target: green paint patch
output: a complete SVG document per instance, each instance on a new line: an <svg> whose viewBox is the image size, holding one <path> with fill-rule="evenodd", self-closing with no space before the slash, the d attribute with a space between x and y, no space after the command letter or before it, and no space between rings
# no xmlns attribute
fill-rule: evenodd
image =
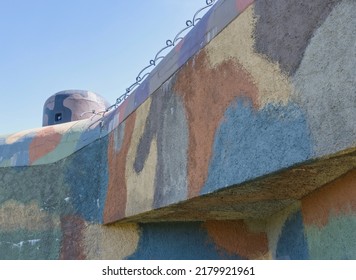
<svg viewBox="0 0 356 280"><path fill-rule="evenodd" d="M0 232L0 259L5 260L34 260L38 259L43 260L59 259L61 240L61 231L58 229L52 230L37 232L22 230L11 232Z"/></svg>
<svg viewBox="0 0 356 280"><path fill-rule="evenodd" d="M330 259L356 259L356 215L346 215L344 216L330 217L328 224L321 228L314 226L310 226L306 227L305 232L306 233L309 250L309 255L311 259L319 259L323 260Z"/></svg>
<svg viewBox="0 0 356 280"><path fill-rule="evenodd" d="M74 153L77 149L78 142L80 138L82 135L82 131L75 131L73 132L71 131L62 136L61 142L58 145L55 149L34 162L35 165L39 165L51 163L59 160L69 156Z"/></svg>
<svg viewBox="0 0 356 280"><path fill-rule="evenodd" d="M4 160L0 163L0 167L4 167L11 166L11 161L9 158L8 160Z"/></svg>
<svg viewBox="0 0 356 280"><path fill-rule="evenodd" d="M72 213L73 209L70 199L70 191L69 186L64 183L64 177L63 172L65 165L65 161L63 160L53 164L39 166L8 168L0 168L0 204L5 202L11 200L26 204L36 201L40 209L49 213L59 213L63 214Z"/></svg>

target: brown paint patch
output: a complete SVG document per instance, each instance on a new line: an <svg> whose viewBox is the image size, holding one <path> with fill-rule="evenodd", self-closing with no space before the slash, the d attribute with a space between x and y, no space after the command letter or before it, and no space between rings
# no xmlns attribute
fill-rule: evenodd
<svg viewBox="0 0 356 280"><path fill-rule="evenodd" d="M55 132L55 129L52 127L46 127L37 132L36 137L34 137L34 139L31 143L29 149L29 156L30 164L31 164L55 149L58 145L59 144L62 137L63 136L59 133Z"/></svg>
<svg viewBox="0 0 356 280"><path fill-rule="evenodd" d="M83 251L82 241L83 239L83 229L85 228L85 224L84 220L79 217L75 216L65 216L61 218L62 236L63 234L61 248L60 259L71 260L80 260L85 259L85 255Z"/></svg>
<svg viewBox="0 0 356 280"><path fill-rule="evenodd" d="M121 148L118 153L115 150L115 142L114 138L115 134L111 133L109 137L108 157L109 169L109 178L107 194L104 212L104 223L108 223L113 222L125 217L125 213L127 196L127 189L125 176L126 166L126 160L130 145L134 127L135 125L136 113L133 113L125 122L124 139Z"/></svg>
<svg viewBox="0 0 356 280"><path fill-rule="evenodd" d="M251 232L243 220L239 220L237 221L208 221L204 223L204 226L207 230L209 235L213 240L217 246L223 249L230 254L236 254L243 258L249 259L253 259L262 258L268 253L268 243L267 236L265 232Z"/></svg>
<svg viewBox="0 0 356 280"><path fill-rule="evenodd" d="M304 223L307 225L315 225L322 227L327 225L330 214L338 215L347 214L354 212L356 212L356 169L353 169L344 175L315 191L302 199L302 210Z"/></svg>
<svg viewBox="0 0 356 280"><path fill-rule="evenodd" d="M254 107L258 107L257 100L258 90L249 74L234 60L226 60L219 64L215 68L211 68L207 58L206 52L203 50L191 60L187 64L179 73L174 89L177 93L181 95L188 114L189 132L188 165L188 176L189 188L188 195L190 198L198 195L207 177L209 162L212 152L212 148L214 140L215 132L223 118L226 109L236 97L246 97L252 100Z"/></svg>
<svg viewBox="0 0 356 280"><path fill-rule="evenodd" d="M128 113L127 114L126 110L128 106L127 106L129 102L129 98L127 98L120 106L119 123L120 123L126 118Z"/></svg>

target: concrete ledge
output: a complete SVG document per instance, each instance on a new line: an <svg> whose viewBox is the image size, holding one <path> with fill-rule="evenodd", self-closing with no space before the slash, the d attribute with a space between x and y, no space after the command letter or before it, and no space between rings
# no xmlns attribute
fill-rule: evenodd
<svg viewBox="0 0 356 280"><path fill-rule="evenodd" d="M173 70L180 55L172 53L156 74L165 78L145 82L120 108L101 119L29 131L1 138L0 149L0 258L31 259L356 259L356 147L355 50L356 2L352 0L279 0L247 1L221 0L208 17L215 15L222 24L217 35L203 19L194 36L185 41L186 59L178 70ZM237 17L232 18L241 5L246 9ZM196 42L207 42L200 49ZM191 51L195 50L191 59L186 57Z"/></svg>
<svg viewBox="0 0 356 280"><path fill-rule="evenodd" d="M215 9L206 16L208 20L214 13L219 32L207 35L215 27L203 28L203 19L192 32L211 30L198 38L204 42L178 69L152 93L144 84L116 110L102 118L24 132L2 138L0 146L0 184L3 200L39 200L40 208L79 215L87 221L107 224L131 218L137 221L142 216L143 221L171 219L214 219L263 216L271 214L354 167L353 163L345 163L345 169L331 168L333 160L316 170L321 173L308 183L309 170L299 182L299 169L291 169L312 162L311 170L318 167L319 159L354 149L356 144L355 78L355 64L352 58L354 44L355 3L351 0L308 2L309 8L294 1L283 1L266 6L266 1L238 1L226 0L218 3ZM216 201L221 191L225 202L231 196L231 205L224 207ZM233 19L241 2L245 11ZM231 10L226 7L234 7L226 22L221 18ZM212 193L211 209L202 207L210 198ZM57 197L44 197L43 193L54 193ZM325 176L325 181L312 181ZM279 32L274 32L273 26L278 26ZM313 11L312 17L305 11ZM240 193L247 188L248 194ZM299 25L294 22L309 23ZM289 33L282 32L287 27Z"/></svg>
<svg viewBox="0 0 356 280"><path fill-rule="evenodd" d="M351 171L356 171L356 148L347 150L332 156L323 158L302 164L237 185L226 188L207 195L203 195L192 199L169 206L123 219L121 223L133 222L148 223L146 222L189 221L225 220L258 219L263 220L270 217L289 206L294 204L317 189L323 187L347 173Z"/></svg>

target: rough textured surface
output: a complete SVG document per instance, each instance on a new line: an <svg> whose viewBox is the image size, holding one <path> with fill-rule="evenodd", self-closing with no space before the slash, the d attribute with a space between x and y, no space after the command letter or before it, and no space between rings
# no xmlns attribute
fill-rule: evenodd
<svg viewBox="0 0 356 280"><path fill-rule="evenodd" d="M355 220L356 121L355 68L355 2L350 0L302 1L272 1L224 0L218 2L186 37L120 107L101 117L21 132L0 137L0 259L309 259L356 259Z"/></svg>
<svg viewBox="0 0 356 280"><path fill-rule="evenodd" d="M186 108L189 127L188 171L189 197L196 196L200 191L208 175L208 168L213 146L215 132L224 115L224 111L235 98L239 97L253 100L252 102L256 104L257 89L253 84L249 75L237 64L233 61L227 61L214 68L210 68L204 49L191 61L180 72L174 89L178 94L182 95Z"/></svg>
<svg viewBox="0 0 356 280"><path fill-rule="evenodd" d="M178 96L170 93L172 89L170 88L172 83L170 79L152 98L152 102L146 122L144 132L140 140L137 150L136 158L134 164L135 171L138 173L142 171L145 161L147 160L150 144L155 139L157 139L157 159L155 185L154 206L158 208L180 200L184 200L187 196L187 158L187 144L188 138L187 123L183 106ZM171 156L174 153L175 157Z"/></svg>
<svg viewBox="0 0 356 280"><path fill-rule="evenodd" d="M69 198L77 213L87 221L93 221L102 222L103 218L102 216L105 203L108 181L108 171L106 151L107 151L107 137L99 141L94 142L88 146L88 148L77 153L75 155L64 160L65 166L62 172L65 174L64 181L70 189Z"/></svg>
<svg viewBox="0 0 356 280"><path fill-rule="evenodd" d="M136 112L136 119L131 142L126 161L126 171L125 176L127 188L127 198L125 215L132 215L144 212L152 208L154 196L154 190L155 170L157 163L157 141L155 138L149 143L147 159L146 158L145 164L140 172L136 172L134 165L138 145L139 141L143 134L145 129L145 124L150 106L150 100L148 100Z"/></svg>
<svg viewBox="0 0 356 280"><path fill-rule="evenodd" d="M69 216L63 216L61 220L62 241L60 259L72 260L85 259L85 255L83 251L83 246L81 245L81 241L83 238L83 230L85 226L84 220L76 216L72 216L68 215Z"/></svg>
<svg viewBox="0 0 356 280"><path fill-rule="evenodd" d="M143 237L140 241L137 252L129 257L129 259L177 259L175 260L184 259L241 259L237 254L228 254L223 250L217 249L207 233L202 227L201 223L167 223L165 224L142 224L141 227Z"/></svg>
<svg viewBox="0 0 356 280"><path fill-rule="evenodd" d="M355 237L354 232L356 225L356 221L355 217L356 209L356 203L354 194L356 187L356 169L350 170L350 172L326 185L324 188L320 189L306 197L302 201L302 208L303 218L306 229L305 231L308 242L308 248L310 252L310 257L314 259L356 259ZM329 244L328 248L324 248L323 244Z"/></svg>
<svg viewBox="0 0 356 280"><path fill-rule="evenodd" d="M278 63L283 71L292 76L297 69L303 57L304 52L315 30L322 25L324 21L337 3L341 2L341 0L327 0L299 1L297 4L295 1L275 0L257 0L255 3L255 13L257 20L255 32L256 39L255 46L256 51L267 56L272 60Z"/></svg>
<svg viewBox="0 0 356 280"><path fill-rule="evenodd" d="M354 169L344 175L333 181L321 189L316 190L314 193L303 199L302 209L304 214L304 221L306 225L315 225L321 228L327 224L330 216L339 216L350 215L354 212L356 212L356 202L354 199L356 196L356 170ZM319 205L316 209L315 205Z"/></svg>
<svg viewBox="0 0 356 280"><path fill-rule="evenodd" d="M209 168L208 177L201 192L206 193L211 192L219 188L219 186L228 186L242 182L286 167L291 164L303 161L309 158L311 153L311 149L308 134L308 128L303 114L293 103L286 106L277 106L273 105L267 106L262 110L256 111L250 105L237 101L226 110L225 117L215 135L215 141L213 147L213 154ZM237 145L232 144L236 141L238 141Z"/></svg>
<svg viewBox="0 0 356 280"><path fill-rule="evenodd" d="M279 237L276 250L276 259L287 259L300 260L309 258L308 253L307 242L305 238L303 225L302 216L300 211L299 211L289 216L284 224Z"/></svg>
<svg viewBox="0 0 356 280"><path fill-rule="evenodd" d="M123 218L125 214L127 195L127 190L125 176L125 171L126 159L133 129L134 128L135 114L133 114L130 119L122 123L120 126L110 137L108 152L109 178L108 187L105 205L110 205L110 207L105 207L104 216L104 222L111 222ZM123 137L122 143L118 148L114 143Z"/></svg>
<svg viewBox="0 0 356 280"><path fill-rule="evenodd" d="M265 258L265 256L268 252L268 242L266 234L264 231L260 232L255 232L248 227L248 224L242 220L230 221L208 221L203 225L207 230L209 234L217 245L231 255L238 254L243 258L248 259L254 259Z"/></svg>
<svg viewBox="0 0 356 280"><path fill-rule="evenodd" d="M319 29L315 30L314 35L309 44L306 48L305 53L300 65L293 78L296 89L296 98L302 107L306 112L313 140L315 155L320 156L341 150L352 144L356 145L356 80L355 76L356 70L356 32L355 28L356 24L355 12L356 8L356 2L351 0L345 0L338 4L331 12Z"/></svg>
<svg viewBox="0 0 356 280"><path fill-rule="evenodd" d="M88 259L101 259L105 260L110 259L123 259L132 254L136 251L137 247L140 237L140 230L137 224L111 225L104 227L100 225L94 224L90 224L86 226L83 234L85 239L81 241L84 243L84 251Z"/></svg>
<svg viewBox="0 0 356 280"><path fill-rule="evenodd" d="M218 35L205 49L208 55L208 60L211 67L215 68L222 63L232 62L239 65L242 69L246 71L250 78L250 83L256 86L257 90L253 103L261 107L271 103L277 103L286 104L289 100L292 89L290 82L289 77L282 72L279 65L273 62L267 57L256 53L254 46L256 38L254 33L256 21L254 13L254 6L252 5L242 14L227 26L225 30Z"/></svg>
<svg viewBox="0 0 356 280"><path fill-rule="evenodd" d="M354 148L352 150L327 158L310 162L281 171L233 186L205 195L194 198L169 206L126 218L122 221L138 222L179 221L209 220L214 219L222 220L227 219L266 219L275 213L297 202L308 194L356 168L356 152Z"/></svg>

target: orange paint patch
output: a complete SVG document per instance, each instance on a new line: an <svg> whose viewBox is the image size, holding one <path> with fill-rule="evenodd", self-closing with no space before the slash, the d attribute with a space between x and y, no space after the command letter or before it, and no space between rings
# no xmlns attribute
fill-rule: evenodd
<svg viewBox="0 0 356 280"><path fill-rule="evenodd" d="M329 183L302 199L302 210L304 223L307 225L315 225L322 227L327 224L330 215L339 215L348 214L356 212L356 170L355 168L337 179Z"/></svg>
<svg viewBox="0 0 356 280"><path fill-rule="evenodd" d="M227 60L223 62L216 67L210 68L206 53L203 49L202 51L187 63L179 73L177 81L174 88L175 92L182 96L185 107L187 111L189 127L188 169L188 175L189 187L188 194L189 198L193 197L198 195L207 178L209 162L211 157L215 133L216 130L223 118L225 111L234 99L238 97L246 97L251 100L255 108L258 107L257 100L258 90L249 74L234 60Z"/></svg>
<svg viewBox="0 0 356 280"><path fill-rule="evenodd" d="M37 133L30 145L29 150L29 156L30 164L31 164L55 149L57 147L61 140L62 136L62 134L55 132L55 130L51 125L50 127L46 127L37 132Z"/></svg>
<svg viewBox="0 0 356 280"><path fill-rule="evenodd" d="M126 160L131 141L132 136L135 123L136 114L134 111L128 118L125 122L124 136L122 145L120 150L116 153L115 146L115 138L114 140L115 133L112 132L109 137L108 157L109 173L109 178L107 194L104 212L104 223L110 223L118 220L125 217L125 213L127 196L127 189L125 176L126 166Z"/></svg>
<svg viewBox="0 0 356 280"><path fill-rule="evenodd" d="M236 254L243 258L250 259L255 259L260 258L264 256L268 253L268 242L266 233L262 232L259 233L251 232L246 225L242 219L237 221L208 221L204 223L204 227L206 228L209 235L213 240L216 245L225 251L229 254Z"/></svg>

